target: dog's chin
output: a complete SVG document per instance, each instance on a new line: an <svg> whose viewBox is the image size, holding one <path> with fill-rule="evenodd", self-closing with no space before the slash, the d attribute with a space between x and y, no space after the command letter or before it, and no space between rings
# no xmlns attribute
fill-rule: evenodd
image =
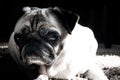
<svg viewBox="0 0 120 80"><path fill-rule="evenodd" d="M36 67L36 65L40 66L41 65L49 65L53 64L53 63L55 59L50 59L52 58L45 57L45 59L43 61L40 57L36 56L28 56L24 58L23 61L26 65L31 66L31 64L33 68L35 64ZM44 59L44 56L43 57Z"/></svg>

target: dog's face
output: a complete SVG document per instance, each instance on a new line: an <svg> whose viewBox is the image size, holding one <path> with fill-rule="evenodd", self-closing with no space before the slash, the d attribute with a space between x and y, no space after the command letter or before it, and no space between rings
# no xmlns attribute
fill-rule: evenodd
<svg viewBox="0 0 120 80"><path fill-rule="evenodd" d="M34 64L39 65L52 65L56 58L62 50L64 45L64 40L69 33L70 35L72 31L78 18L78 16L70 12L68 12L62 9L57 7L53 8L43 8L43 9L35 7L26 7L25 9L24 7L25 14L21 17L17 23L13 32L11 35L9 42L9 49L11 53L11 54L17 63L19 63L23 65L30 65Z"/></svg>

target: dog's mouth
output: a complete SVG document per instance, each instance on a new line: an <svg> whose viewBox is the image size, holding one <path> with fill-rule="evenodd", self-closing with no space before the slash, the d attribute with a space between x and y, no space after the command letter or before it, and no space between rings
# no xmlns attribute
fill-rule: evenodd
<svg viewBox="0 0 120 80"><path fill-rule="evenodd" d="M26 56L23 60L24 63L28 65L34 65L32 64L40 65L45 64L41 59L40 57L32 56ZM47 62L47 64L48 64L48 63Z"/></svg>
<svg viewBox="0 0 120 80"><path fill-rule="evenodd" d="M51 65L54 61L54 59L49 56L42 56L42 57L34 55L35 56L32 55L30 56L26 56L23 60L24 63L28 65L34 65L32 64L41 65Z"/></svg>

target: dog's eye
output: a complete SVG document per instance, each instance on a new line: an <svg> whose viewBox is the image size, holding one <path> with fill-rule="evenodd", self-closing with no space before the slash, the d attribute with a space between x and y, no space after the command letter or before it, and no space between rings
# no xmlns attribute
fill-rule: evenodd
<svg viewBox="0 0 120 80"><path fill-rule="evenodd" d="M23 38L22 34L18 33L17 32L14 36L14 37L16 44L20 46L22 44L23 40Z"/></svg>
<svg viewBox="0 0 120 80"><path fill-rule="evenodd" d="M60 39L60 37L58 33L56 32L47 32L49 33L45 36L47 36L47 40L51 42L52 43L54 43Z"/></svg>
<svg viewBox="0 0 120 80"><path fill-rule="evenodd" d="M22 35L17 33L16 33L14 37L16 41L19 41L22 37Z"/></svg>
<svg viewBox="0 0 120 80"><path fill-rule="evenodd" d="M58 36L56 35L48 35L48 40L53 41L54 41L58 39Z"/></svg>

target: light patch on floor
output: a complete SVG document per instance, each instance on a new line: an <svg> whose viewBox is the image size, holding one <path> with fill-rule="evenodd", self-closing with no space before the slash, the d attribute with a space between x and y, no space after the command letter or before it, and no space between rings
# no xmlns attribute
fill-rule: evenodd
<svg viewBox="0 0 120 80"><path fill-rule="evenodd" d="M96 61L98 65L102 68L107 68L120 67L120 57L115 55L101 55L97 56L97 61Z"/></svg>

